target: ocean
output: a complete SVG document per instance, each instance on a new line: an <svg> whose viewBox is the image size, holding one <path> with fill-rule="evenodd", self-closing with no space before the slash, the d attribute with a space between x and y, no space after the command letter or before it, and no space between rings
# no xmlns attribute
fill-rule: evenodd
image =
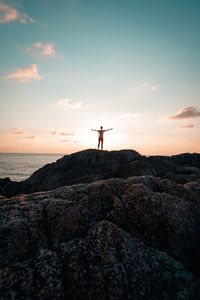
<svg viewBox="0 0 200 300"><path fill-rule="evenodd" d="M2 178L9 177L11 180L20 181L27 179L34 172L38 169L47 164L50 163L54 162L64 156L61 154L35 154L13 153L0 153L0 178Z"/></svg>

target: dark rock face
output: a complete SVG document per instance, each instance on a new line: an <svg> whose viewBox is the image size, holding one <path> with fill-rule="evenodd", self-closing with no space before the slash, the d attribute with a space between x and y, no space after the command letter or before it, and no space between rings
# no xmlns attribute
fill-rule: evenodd
<svg viewBox="0 0 200 300"><path fill-rule="evenodd" d="M150 299L155 300L166 299L200 299L200 154L183 154L169 157L163 156L145 157L133 150L111 151L99 151L90 149L66 156L54 163L44 166L23 182L15 182L7 178L0 180L0 300L15 299L62 299Z"/></svg>
<svg viewBox="0 0 200 300"><path fill-rule="evenodd" d="M0 187L2 187L6 185L11 182L11 179L8 177L1 179L0 177Z"/></svg>
<svg viewBox="0 0 200 300"><path fill-rule="evenodd" d="M141 160L137 160L133 162L128 164L125 164L120 167L119 168L117 173L119 178L126 178L134 176L152 175L156 175L156 171L150 163L144 162Z"/></svg>
<svg viewBox="0 0 200 300"><path fill-rule="evenodd" d="M152 299L176 299L183 297L186 299L189 295L195 295L195 284L192 284L192 274L186 273L182 265L176 262L164 253L155 250L145 246L142 242L121 230L113 224L106 221L103 221L96 224L88 233L85 239L76 239L63 246L64 271L65 276L64 280L65 288L68 294L69 298L74 299L74 294L77 299Z"/></svg>
<svg viewBox="0 0 200 300"><path fill-rule="evenodd" d="M19 194L50 190L66 185L70 185L80 183L87 183L110 178L127 178L131 176L137 176L148 175L160 177L168 179L178 183L184 184L188 182L193 181L200 177L200 154L182 154L170 157L164 156L156 156L146 157L133 150L110 151L98 151L93 149L89 149L69 155L65 156L54 163L48 164L37 171L26 180L22 182L10 182L9 179L0 179L0 194L9 197Z"/></svg>
<svg viewBox="0 0 200 300"><path fill-rule="evenodd" d="M168 180L173 181L180 184L184 184L187 183L187 179L182 175L176 173L170 172L166 172L162 177L166 179L170 179Z"/></svg>
<svg viewBox="0 0 200 300"><path fill-rule="evenodd" d="M92 183L61 187L55 190L27 195L21 195L8 199L4 197L0 197L0 291L1 299L109 299L200 299L200 286L199 282L200 268L200 179L181 185L169 180L151 176L137 176L126 179L110 179Z"/></svg>

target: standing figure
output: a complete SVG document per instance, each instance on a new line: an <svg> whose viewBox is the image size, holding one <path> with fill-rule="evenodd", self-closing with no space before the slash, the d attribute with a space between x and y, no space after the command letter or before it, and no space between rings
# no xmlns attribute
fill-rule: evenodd
<svg viewBox="0 0 200 300"><path fill-rule="evenodd" d="M100 130L98 130L90 129L93 131L97 131L98 133L98 151L99 149L100 143L101 145L101 150L103 150L103 146L104 132L114 129L112 128L105 130L103 130L103 125L102 127L101 125Z"/></svg>

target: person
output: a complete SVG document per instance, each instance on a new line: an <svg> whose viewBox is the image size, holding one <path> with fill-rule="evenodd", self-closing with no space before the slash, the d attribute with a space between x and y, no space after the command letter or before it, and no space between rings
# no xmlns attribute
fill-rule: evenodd
<svg viewBox="0 0 200 300"><path fill-rule="evenodd" d="M101 125L100 130L90 129L93 131L97 131L98 133L98 151L99 149L100 143L101 145L101 150L103 150L103 144L104 136L104 132L112 130L114 128L106 129L108 130L103 130L103 125L102 127Z"/></svg>

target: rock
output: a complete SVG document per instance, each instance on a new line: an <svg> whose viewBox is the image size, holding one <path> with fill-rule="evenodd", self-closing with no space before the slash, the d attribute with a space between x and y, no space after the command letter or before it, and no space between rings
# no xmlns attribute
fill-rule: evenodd
<svg viewBox="0 0 200 300"><path fill-rule="evenodd" d="M11 197L15 195L20 194L28 193L29 191L29 187L26 183L22 182L11 181L3 186L0 191L2 195L6 196L7 197Z"/></svg>
<svg viewBox="0 0 200 300"><path fill-rule="evenodd" d="M151 164L144 162L140 160L137 160L133 162L128 164L125 164L118 168L117 177L126 178L134 176L152 175L156 175L156 171L152 166Z"/></svg>
<svg viewBox="0 0 200 300"><path fill-rule="evenodd" d="M185 153L183 154L175 155L171 157L175 163L176 165L185 166L200 168L200 154L196 153L190 154L192 153Z"/></svg>
<svg viewBox="0 0 200 300"><path fill-rule="evenodd" d="M109 179L97 182L65 186L49 191L17 196L9 199L3 197L0 202L0 291L1 299L58 299L93 299L95 294L97 299L198 299L200 267L199 253L200 249L200 208L198 183L181 185L168 180L150 176L137 176L124 179Z"/></svg>
<svg viewBox="0 0 200 300"><path fill-rule="evenodd" d="M11 182L11 179L8 177L4 178L0 178L0 187L3 187L4 186L10 182Z"/></svg>
<svg viewBox="0 0 200 300"><path fill-rule="evenodd" d="M1 195L0 196L0 201L4 200L8 199L7 198Z"/></svg>
<svg viewBox="0 0 200 300"><path fill-rule="evenodd" d="M30 261L25 261L16 263L0 269L0 294L1 300L20 299L24 300L27 299L37 299L33 296L35 296L34 273L33 268L31 265L31 261L29 260Z"/></svg>
<svg viewBox="0 0 200 300"><path fill-rule="evenodd" d="M200 200L200 181L198 184L198 181L194 181L196 182L190 182L184 185L185 188L191 192L191 194L196 194L199 200Z"/></svg>
<svg viewBox="0 0 200 300"><path fill-rule="evenodd" d="M159 190L162 194L164 192L172 196L173 196L184 199L187 201L195 202L200 203L199 192L198 194L198 189L194 189L188 187L192 186L188 184L183 185L179 184L176 184L176 183L166 179L162 179L164 180L160 180L159 189ZM192 187L194 184L193 182L193 184Z"/></svg>
<svg viewBox="0 0 200 300"><path fill-rule="evenodd" d="M169 180L180 184L184 184L187 183L187 180L185 176L171 172L166 172L162 177L162 178L169 179Z"/></svg>
<svg viewBox="0 0 200 300"><path fill-rule="evenodd" d="M192 275L184 269L182 265L171 258L164 253L149 247L146 247L142 242L121 230L115 225L106 221L101 221L92 227L85 238L77 239L71 241L66 244L62 244L62 258L64 262L64 282L66 294L69 299L167 299L185 299L194 298L197 294L197 286L193 282Z"/></svg>
<svg viewBox="0 0 200 300"><path fill-rule="evenodd" d="M34 173L30 178L24 182L30 186L30 192L46 190L58 187L64 185L69 185L79 183L86 183L98 180L114 177L117 170L120 164L135 160L141 155L134 150L130 150L112 151L111 152L105 151L100 151L92 149L87 150L83 151L66 156L60 159L55 163L45 166Z"/></svg>
<svg viewBox="0 0 200 300"><path fill-rule="evenodd" d="M56 253L49 250L41 249L36 255L35 259L31 259L18 263L16 263L1 269L0 272L0 289L1 299L25 299L64 299L64 291L63 291L61 262Z"/></svg>
<svg viewBox="0 0 200 300"><path fill-rule="evenodd" d="M93 149L89 149L65 156L54 163L46 165L35 172L26 180L21 182L12 181L12 182L5 181L3 185L0 185L0 194L9 197L24 193L30 193L54 189L65 185L69 185L81 183L89 183L94 181L120 177L125 178L132 176L150 175L169 179L182 184L196 180L200 175L200 169L199 164L200 158L200 154L182 154L175 156L154 156L146 157L133 150L107 151L100 151Z"/></svg>
<svg viewBox="0 0 200 300"><path fill-rule="evenodd" d="M172 172L175 170L176 166L175 162L174 161L171 157L165 156L152 156L148 157L143 157L143 159L141 159L147 163L151 164L152 166L156 171L156 176L161 176L165 174L167 172Z"/></svg>
<svg viewBox="0 0 200 300"><path fill-rule="evenodd" d="M183 174L186 179L187 177L187 181L193 181L198 178L199 178L200 174L200 169L196 167L187 166L185 167L186 166L182 167L183 166L176 168L176 172L179 174Z"/></svg>
<svg viewBox="0 0 200 300"><path fill-rule="evenodd" d="M34 263L35 281L36 289L35 298L38 299L64 299L63 276L62 266L62 262L61 261L56 253L51 251L52 250L41 249L43 250L40 250L33 263Z"/></svg>

